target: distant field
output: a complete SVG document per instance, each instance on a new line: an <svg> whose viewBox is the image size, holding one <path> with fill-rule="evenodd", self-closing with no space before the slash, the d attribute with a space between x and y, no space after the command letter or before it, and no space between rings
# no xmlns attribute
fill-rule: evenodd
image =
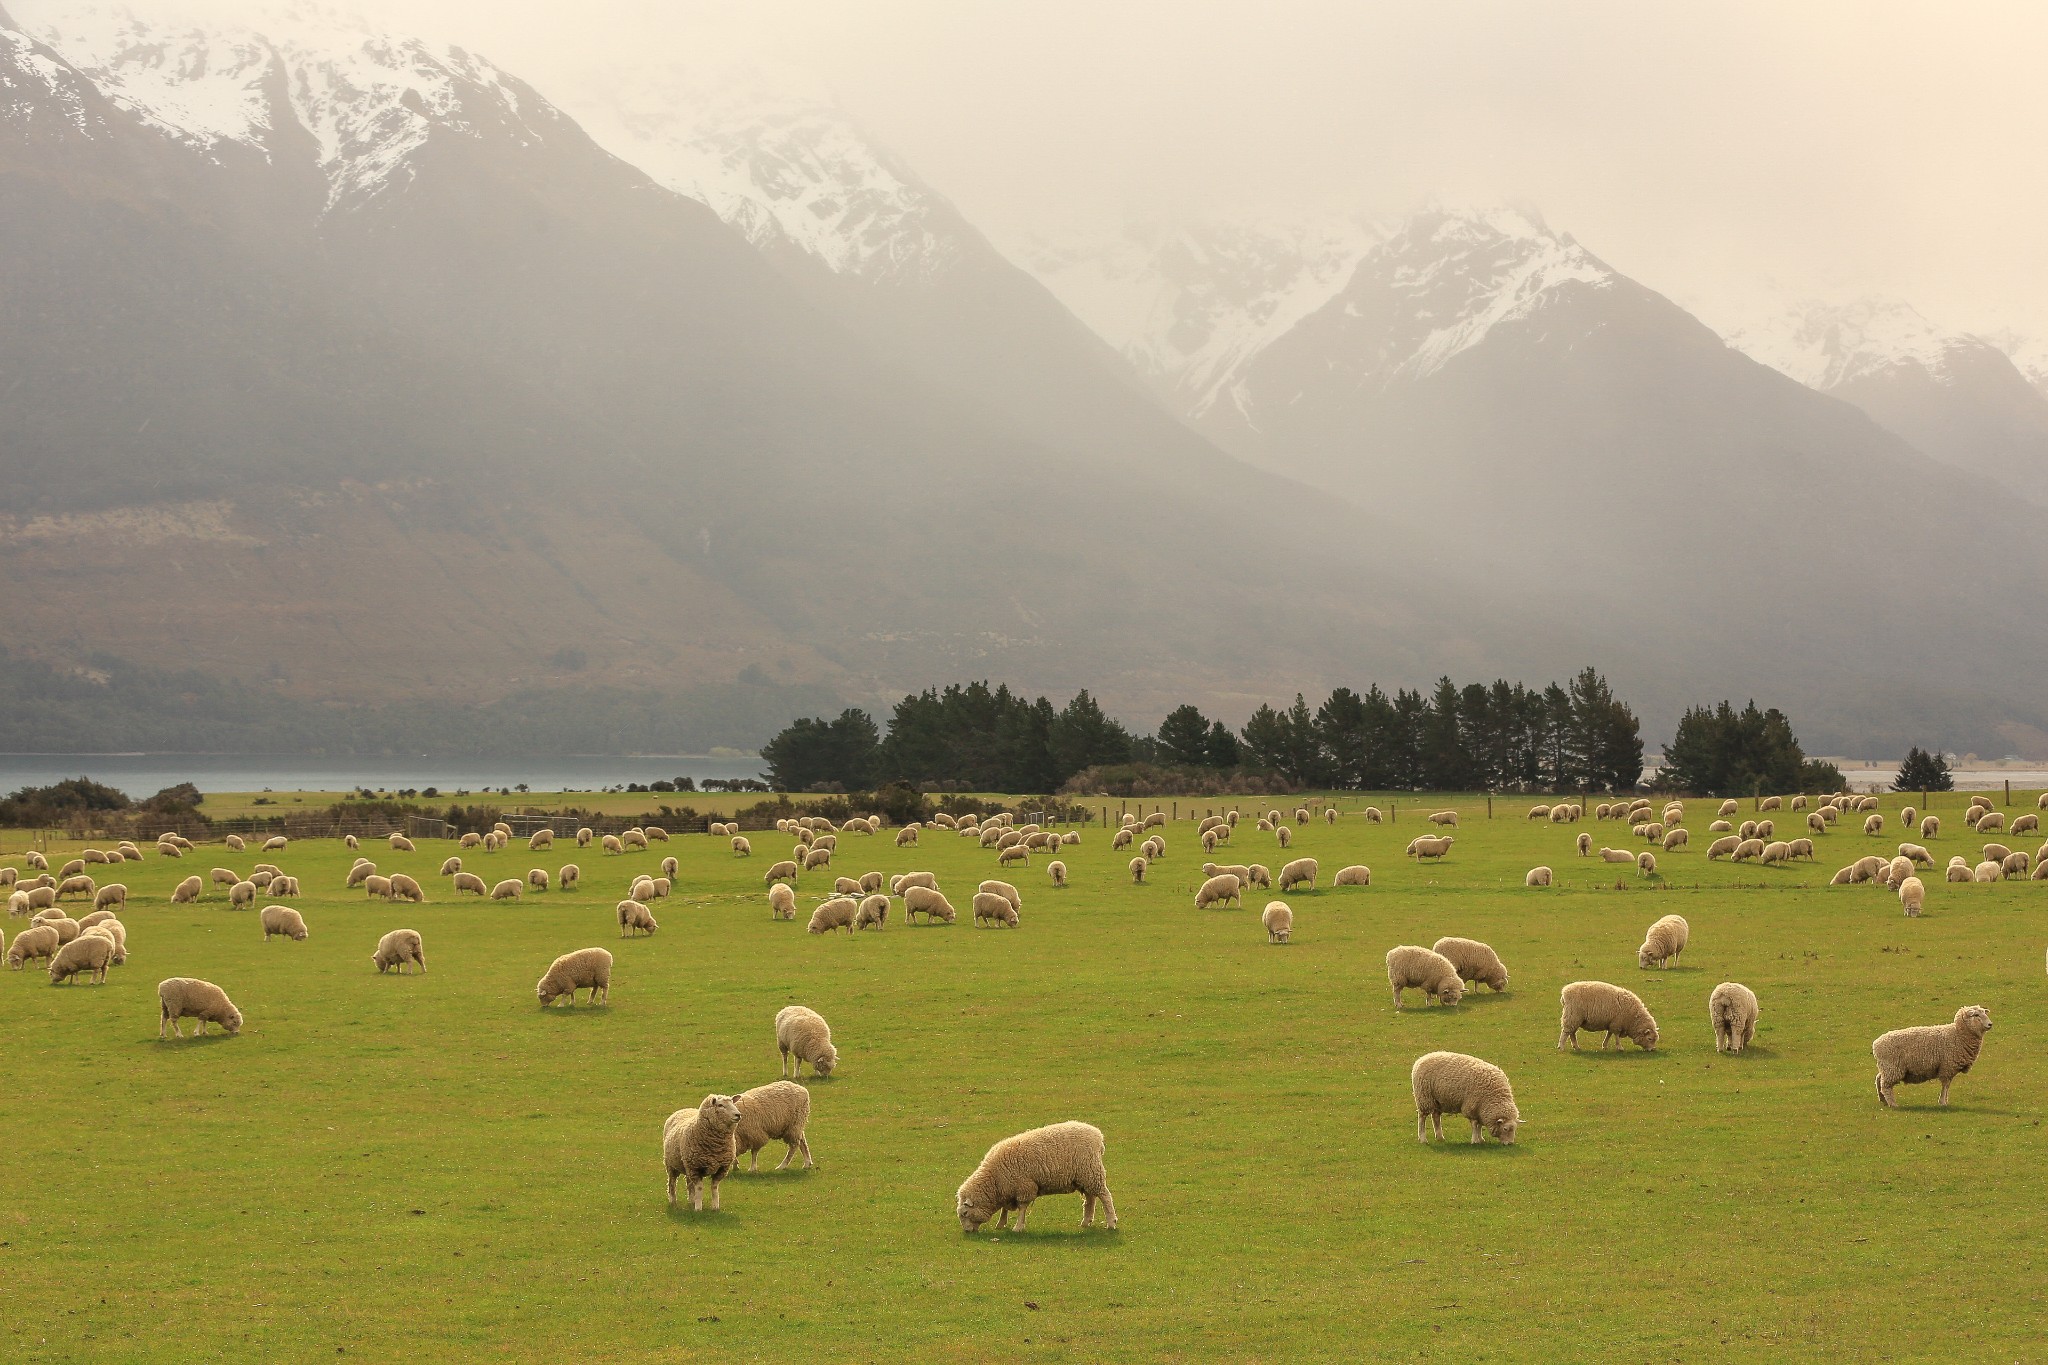
<svg viewBox="0 0 2048 1365"><path fill-rule="evenodd" d="M1400 852L1436 799L1403 797L1397 825L1365 825L1348 796L1338 825L1308 824L1285 854L1246 821L1219 862L1322 861L1322 889L1293 895L1295 943L1266 945L1255 891L1242 909L1193 911L1202 856L1186 821L1167 827L1168 857L1137 887L1100 828L1063 852L1075 884L1057 892L1034 855L1018 931L974 930L965 908L994 855L936 830L919 850L843 834L834 872L934 870L963 913L956 927L904 926L831 940L767 918L760 879L786 841L757 834L749 861L701 835L621 858L572 849L467 856L487 880L578 860L584 889L501 906L451 898L435 872L450 846L365 853L426 883L431 904L386 906L340 890L350 855L335 843L296 842L276 861L303 880L308 943L262 942L254 914L166 904L177 878L257 860L214 847L125 867L131 958L104 986L50 987L41 971L0 975L13 1193L0 1217L12 1311L0 1316L6 1359L1027 1360L2019 1359L2037 1355L2048 1294L2040 1177L2048 1115L2048 882L1929 887L1928 916L1908 922L1888 891L1824 886L1836 866L1899 842L1837 826L1814 863L1773 870L1704 860L1711 801L1688 804L1695 844L1650 880L1572 855L1577 828L1618 846L1628 831L1590 818L1574 830L1521 819L1528 803L1448 798L1464 815L1450 859L1420 868ZM717 1216L666 1208L658 1137L670 1110L775 1078L774 1012L797 1001L832 1021L842 1068L812 1088L814 1172L733 1176ZM1079 1197L1042 1200L1027 1234L960 1235L952 1192L995 1139L1065 1117L1103 1127L1121 1231L1079 1233ZM1417 1144L1408 1066L1434 1047L1472 1052L1507 1068L1528 1124L1517 1147ZM1903 1111L1882 1112L1872 1091L1872 1037L1986 1005L1996 1025L1944 1111L1932 1086L1902 1088ZM1513 972L1509 993L1393 1012L1381 962L1386 949L1453 932L1489 941ZM1613 980L1642 993L1664 1028L1657 1052L1557 1052L1557 989L1581 977ZM219 981L248 1017L240 1038L158 1044L154 983L173 974ZM532 984L555 953L594 944L618 955L610 1008L541 1011ZM654 939L619 941L611 909L630 879L670 853L683 865ZM1715 1055L1704 1002L1730 978L1762 998L1757 1046L1741 1058ZM1667 912L1691 921L1692 949L1668 972L1636 968L1643 928ZM402 925L426 936L428 975L378 976L368 958L379 934ZM1980 848L1948 795L1936 859ZM1373 867L1371 888L1330 889L1328 875L1350 861ZM1560 875L1549 891L1520 884L1539 861Z"/></svg>

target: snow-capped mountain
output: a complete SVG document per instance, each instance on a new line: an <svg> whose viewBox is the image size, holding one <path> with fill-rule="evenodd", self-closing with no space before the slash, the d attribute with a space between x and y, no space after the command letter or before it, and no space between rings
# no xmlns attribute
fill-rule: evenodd
<svg viewBox="0 0 2048 1365"><path fill-rule="evenodd" d="M281 7L266 14L262 28L184 22L97 0L9 0L8 10L20 32L44 45L116 107L172 140L214 159L254 153L266 160L309 157L327 186L325 211L375 198L407 180L419 149L437 132L464 137L505 135L522 142L560 134L563 120L553 107L487 61L461 49L390 36L322 9Z"/></svg>
<svg viewBox="0 0 2048 1365"><path fill-rule="evenodd" d="M2048 356L2017 341L1942 329L1904 301L1868 296L1845 302L1776 298L1721 329L1730 346L1814 389L1855 404L1882 425L1937 459L1999 480L2013 480L2023 496L2037 498L2041 479L2048 476L2048 398L2039 379L2024 372L2011 352L2017 351L2048 376Z"/></svg>

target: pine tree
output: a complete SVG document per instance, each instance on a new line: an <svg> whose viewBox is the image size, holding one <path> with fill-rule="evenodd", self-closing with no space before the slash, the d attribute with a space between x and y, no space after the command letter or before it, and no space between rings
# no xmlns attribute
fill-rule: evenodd
<svg viewBox="0 0 2048 1365"><path fill-rule="evenodd" d="M1205 766L1208 762L1211 723L1195 705L1181 705L1170 713L1160 725L1157 736L1161 756L1168 762L1191 766Z"/></svg>
<svg viewBox="0 0 2048 1365"><path fill-rule="evenodd" d="M1944 756L1937 752L1930 752L1914 746L1909 751L1892 786L1894 792L1928 792L1953 790L1954 783L1951 770Z"/></svg>

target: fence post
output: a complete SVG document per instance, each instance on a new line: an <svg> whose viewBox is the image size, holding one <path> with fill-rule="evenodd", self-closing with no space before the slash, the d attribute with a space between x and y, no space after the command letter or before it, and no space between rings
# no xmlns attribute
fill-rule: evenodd
<svg viewBox="0 0 2048 1365"><path fill-rule="evenodd" d="M1487 817L1490 822L1493 818L1493 802L1492 793L1487 793Z"/></svg>
<svg viewBox="0 0 2048 1365"><path fill-rule="evenodd" d="M2005 800L2005 806L2009 808L2012 804L2011 787L2011 782L2009 778L2004 780Z"/></svg>

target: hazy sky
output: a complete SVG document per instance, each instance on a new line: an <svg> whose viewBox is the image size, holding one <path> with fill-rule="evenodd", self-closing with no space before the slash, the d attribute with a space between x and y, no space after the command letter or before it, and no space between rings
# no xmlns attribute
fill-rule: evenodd
<svg viewBox="0 0 2048 1365"><path fill-rule="evenodd" d="M2048 6L2035 3L1897 4L1880 1L1438 0L1404 5L1300 0L1046 0L992 5L956 0L783 0L740 7L641 0L355 0L389 25L455 36L541 86L567 88L595 63L690 60L737 49L814 72L846 108L1000 240L1026 222L1244 212L1402 212L1428 200L1524 203L1645 284L1697 301L1761 275L1801 288L1896 293L1951 328L2048 330L2048 253L2040 248L2048 126Z"/></svg>

